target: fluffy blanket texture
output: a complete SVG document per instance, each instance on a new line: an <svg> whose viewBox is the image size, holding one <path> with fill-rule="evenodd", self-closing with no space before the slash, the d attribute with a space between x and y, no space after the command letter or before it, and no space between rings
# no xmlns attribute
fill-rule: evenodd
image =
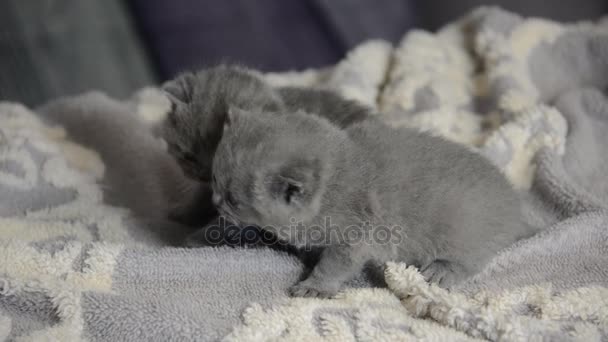
<svg viewBox="0 0 608 342"><path fill-rule="evenodd" d="M36 111L11 103L0 103L0 340L37 341L68 341L95 340L116 341L225 340L234 341L283 340L367 341L390 340L608 340L608 100L604 92L608 84L608 21L567 25L536 19L526 19L496 8L481 8L434 34L421 31L410 31L396 48L379 41L367 42L350 53L341 63L327 69L264 75L272 84L326 87L371 106L391 125L415 127L463 143L492 160L527 197L526 216L533 223L547 228L540 234L503 251L483 271L451 293L425 282L414 267L390 262L384 276L387 287L361 288L362 280L332 300L287 298L286 289L300 277L303 267L295 257L269 249L217 248L185 249L173 246L188 230L165 219L171 201L187 183L152 131L167 109L166 100L152 88L123 103L95 93L59 100Z"/></svg>

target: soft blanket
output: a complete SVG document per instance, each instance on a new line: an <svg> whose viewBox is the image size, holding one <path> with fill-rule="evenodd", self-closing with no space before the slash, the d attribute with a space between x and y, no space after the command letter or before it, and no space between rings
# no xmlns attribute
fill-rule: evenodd
<svg viewBox="0 0 608 342"><path fill-rule="evenodd" d="M287 298L286 289L298 279L303 267L294 256L264 248L212 248L184 249L175 246L189 230L165 218L168 208L187 183L153 131L166 110L167 101L153 89L144 90L128 101L117 101L96 93L56 101L36 111L12 103L0 103L0 340L37 341L98 341L279 340L375 341L380 340L608 340L608 99L603 92L608 85L608 21L565 25L537 19L528 19L494 8L482 8L435 33L410 31L396 48L378 40L361 45L335 66L321 70L264 75L272 84L326 87L371 106L392 126L412 126L465 144L495 162L527 199L526 216L532 223L546 227L543 232L501 252L486 269L451 293L426 283L416 269L400 263L388 263L384 279L387 287L359 288L370 281L362 278L333 300Z"/></svg>

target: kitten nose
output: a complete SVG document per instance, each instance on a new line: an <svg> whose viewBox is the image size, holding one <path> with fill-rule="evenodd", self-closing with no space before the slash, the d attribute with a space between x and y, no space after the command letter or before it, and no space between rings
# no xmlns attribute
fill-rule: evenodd
<svg viewBox="0 0 608 342"><path fill-rule="evenodd" d="M214 205L214 206L219 207L222 201L222 196L220 194L214 193L212 196L212 201Z"/></svg>

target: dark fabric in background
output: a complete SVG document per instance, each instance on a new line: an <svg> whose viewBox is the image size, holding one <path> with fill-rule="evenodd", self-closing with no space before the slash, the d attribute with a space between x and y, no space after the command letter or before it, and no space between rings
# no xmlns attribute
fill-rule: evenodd
<svg viewBox="0 0 608 342"><path fill-rule="evenodd" d="M117 97L126 97L138 88L170 78L180 71L223 62L240 62L263 70L274 71L324 66L335 63L352 47L365 39L382 38L396 43L409 28L416 27L434 29L460 16L471 8L483 4L496 4L525 15L533 15L568 21L595 18L606 12L606 0L564 0L548 2L544 0L460 1L430 0L110 0L0 0L0 100L18 101L34 106L57 96L77 93L90 89L99 89Z"/></svg>
<svg viewBox="0 0 608 342"><path fill-rule="evenodd" d="M36 105L51 98L66 94L71 94L97 88L119 97L127 96L135 89L155 81L156 79L139 38L134 32L131 20L122 0L0 0L0 100L20 101L30 105Z"/></svg>
<svg viewBox="0 0 608 342"><path fill-rule="evenodd" d="M571 21L598 17L606 12L606 0L563 0L557 1L535 0L460 0L456 1L432 0L236 0L227 1L207 0L130 0L132 11L142 35L154 57L161 78L169 78L182 70L215 64L222 61L241 62L263 70L282 70L324 66L335 63L352 47L364 40L374 38L382 38L396 43L408 29L416 27L434 30L480 5L497 5L526 16L540 16L562 21Z"/></svg>
<svg viewBox="0 0 608 342"><path fill-rule="evenodd" d="M374 38L383 38L395 41L408 29L413 26L412 15L408 1L382 0L364 1L342 0L237 0L225 1L203 0L130 0L131 7L145 40L152 52L162 78L174 76L178 71L225 62L242 62L262 70L285 70L324 66L334 63L341 58L348 49L365 39Z"/></svg>

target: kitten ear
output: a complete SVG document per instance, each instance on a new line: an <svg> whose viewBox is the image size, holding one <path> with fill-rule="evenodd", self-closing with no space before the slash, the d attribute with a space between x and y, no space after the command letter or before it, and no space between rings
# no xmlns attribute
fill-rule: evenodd
<svg viewBox="0 0 608 342"><path fill-rule="evenodd" d="M278 179L276 191L275 196L283 200L287 204L292 204L295 202L301 202L301 198L303 194L303 184L297 180L285 177L279 176Z"/></svg>
<svg viewBox="0 0 608 342"><path fill-rule="evenodd" d="M317 159L307 159L303 158L301 159L293 160L282 167L271 182L271 190L273 197L281 200L290 205L295 204L304 204L310 201L319 190L321 181L321 162Z"/></svg>
<svg viewBox="0 0 608 342"><path fill-rule="evenodd" d="M185 73L172 80L165 82L161 87L161 89L169 99L172 104L172 108L183 105L187 104L191 101L193 89L196 77L193 73Z"/></svg>

